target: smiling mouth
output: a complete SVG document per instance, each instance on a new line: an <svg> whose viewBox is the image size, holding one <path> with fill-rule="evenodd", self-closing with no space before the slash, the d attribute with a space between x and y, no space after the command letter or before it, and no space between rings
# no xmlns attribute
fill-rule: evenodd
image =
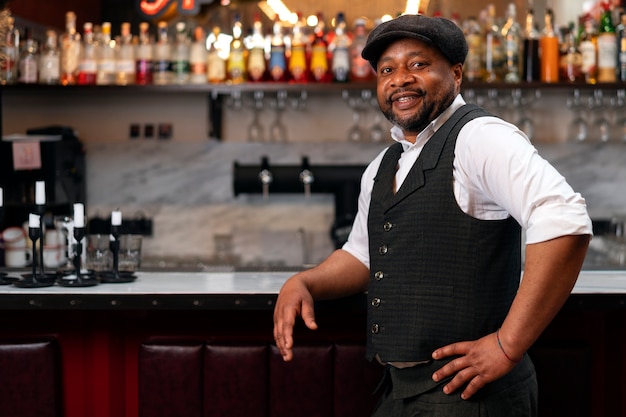
<svg viewBox="0 0 626 417"><path fill-rule="evenodd" d="M410 91L406 90L404 91L398 91L390 96L389 103L397 103L401 104L404 103L408 103L419 99L424 97L425 93L418 91Z"/></svg>
<svg viewBox="0 0 626 417"><path fill-rule="evenodd" d="M421 94L408 94L406 95L402 95L390 98L390 105L398 110L402 110L411 108L422 100L424 96Z"/></svg>

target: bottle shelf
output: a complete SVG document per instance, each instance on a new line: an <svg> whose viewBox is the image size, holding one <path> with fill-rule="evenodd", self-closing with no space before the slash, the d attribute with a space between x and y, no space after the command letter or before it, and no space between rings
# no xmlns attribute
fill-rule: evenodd
<svg viewBox="0 0 626 417"><path fill-rule="evenodd" d="M4 85L0 87L9 91L68 91L138 93L187 93L210 94L214 97L220 95L228 95L234 92L251 93L256 91L273 92L283 91L292 92L306 91L311 93L330 94L346 90L355 91L367 89L372 90L376 89L376 82L326 83L286 83L268 82L232 84L196 84L174 85L74 85L69 86L36 84L20 84ZM604 83L593 84L560 82L556 83L529 82L517 83L507 83L501 82L491 83L463 81L462 90L473 89L500 89L504 90L517 89L530 90L539 89L543 90L564 89L582 89L586 90L603 89L609 90L626 89L626 82Z"/></svg>

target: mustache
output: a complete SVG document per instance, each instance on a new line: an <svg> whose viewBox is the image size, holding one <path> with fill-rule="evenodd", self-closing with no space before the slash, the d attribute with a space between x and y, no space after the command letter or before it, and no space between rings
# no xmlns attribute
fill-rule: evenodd
<svg viewBox="0 0 626 417"><path fill-rule="evenodd" d="M422 97L426 95L426 93L423 89L419 88L406 88L402 87L397 89L393 91L388 95L386 100L389 105L394 99L397 95L401 95L407 93L411 93L415 94L419 97Z"/></svg>

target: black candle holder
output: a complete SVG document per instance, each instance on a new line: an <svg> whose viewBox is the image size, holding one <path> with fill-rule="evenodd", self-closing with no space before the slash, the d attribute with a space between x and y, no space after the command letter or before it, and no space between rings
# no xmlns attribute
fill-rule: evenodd
<svg viewBox="0 0 626 417"><path fill-rule="evenodd" d="M37 255L37 240L42 241L42 233L41 222L39 227L29 227L29 238L32 243L32 264L31 262L32 270L31 274L22 274L22 279L13 282L13 285L22 288L31 288L48 287L54 285L55 281L55 274L45 274L43 271L43 265L38 271L37 264L38 266Z"/></svg>
<svg viewBox="0 0 626 417"><path fill-rule="evenodd" d="M82 241L85 236L85 228L75 226L73 230L74 236L76 243L74 243L74 256L73 260L74 270L74 274L58 277L56 281L58 285L66 287L86 287L98 285L98 280L93 272L86 272L82 271L82 254L83 250L82 245Z"/></svg>
<svg viewBox="0 0 626 417"><path fill-rule="evenodd" d="M5 271L0 271L0 286L3 285L9 285L18 280L19 280L19 277L16 277L9 275L9 273ZM0 206L0 230L3 229L4 208Z"/></svg>
<svg viewBox="0 0 626 417"><path fill-rule="evenodd" d="M45 206L42 204L36 204L36 213L40 216L40 228L39 245L39 267L42 275L45 275L44 254L44 236L45 238L44 229L44 222ZM33 260L34 263L34 257Z"/></svg>
<svg viewBox="0 0 626 417"><path fill-rule="evenodd" d="M104 283L125 283L134 281L136 277L135 273L124 271L119 271L119 226L111 226L111 236L114 238L110 240L109 247L113 257L112 271L102 271L100 274L100 280Z"/></svg>

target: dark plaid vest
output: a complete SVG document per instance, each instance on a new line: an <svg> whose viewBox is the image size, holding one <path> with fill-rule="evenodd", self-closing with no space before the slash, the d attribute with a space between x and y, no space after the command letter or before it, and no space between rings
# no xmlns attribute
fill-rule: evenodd
<svg viewBox="0 0 626 417"><path fill-rule="evenodd" d="M518 288L521 271L521 228L513 218L494 221L479 220L468 215L459 208L453 192L453 164L456 139L462 126L470 120L489 114L475 105L465 105L453 114L426 144L400 189L394 194L393 183L399 157L403 150L400 143L392 145L384 156L374 182L368 220L370 263L370 281L368 291L368 326L367 357L371 359L378 353L383 361L427 361L435 349L456 341L473 340L496 330L503 322Z"/></svg>

